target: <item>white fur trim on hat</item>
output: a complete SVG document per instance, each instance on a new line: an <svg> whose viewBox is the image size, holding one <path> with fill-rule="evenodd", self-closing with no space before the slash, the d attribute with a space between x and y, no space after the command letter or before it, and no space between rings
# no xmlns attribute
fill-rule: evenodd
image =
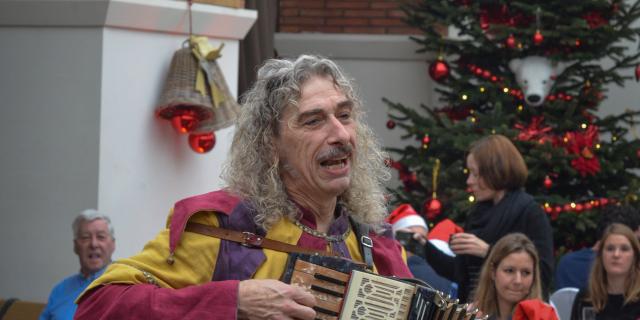
<svg viewBox="0 0 640 320"><path fill-rule="evenodd" d="M450 248L449 243L439 239L430 239L429 241L437 248L444 253L452 257L455 257L456 255Z"/></svg>
<svg viewBox="0 0 640 320"><path fill-rule="evenodd" d="M392 229L394 233L398 230L414 226L420 226L424 228L428 231L428 228L423 218L417 215L413 214L414 215L409 215L402 218L401 218L394 223L392 225Z"/></svg>

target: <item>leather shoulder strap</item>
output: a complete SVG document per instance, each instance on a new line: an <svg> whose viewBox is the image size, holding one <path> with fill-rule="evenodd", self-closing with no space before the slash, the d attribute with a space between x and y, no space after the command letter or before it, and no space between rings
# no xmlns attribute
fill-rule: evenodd
<svg viewBox="0 0 640 320"><path fill-rule="evenodd" d="M374 266L372 253L373 243L372 239L368 236L370 229L369 225L361 223L356 222L353 218L349 217L354 228L355 233L360 245L361 252L365 263L368 269L372 271Z"/></svg>
<svg viewBox="0 0 640 320"><path fill-rule="evenodd" d="M196 233L220 239L222 239L239 243L244 246L262 248L289 253L299 253L312 255L329 256L334 256L327 252L323 252L305 248L274 240L263 237L250 232L243 232L216 227L193 222L188 222L186 226L185 231Z"/></svg>

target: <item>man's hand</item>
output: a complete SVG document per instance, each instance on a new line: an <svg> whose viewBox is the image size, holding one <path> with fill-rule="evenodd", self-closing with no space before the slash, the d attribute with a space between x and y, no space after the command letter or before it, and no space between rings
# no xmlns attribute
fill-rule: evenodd
<svg viewBox="0 0 640 320"><path fill-rule="evenodd" d="M483 258L487 255L489 249L489 245L481 239L473 234L467 233L456 233L452 234L449 245L451 250L457 255L460 254L466 254L475 256Z"/></svg>
<svg viewBox="0 0 640 320"><path fill-rule="evenodd" d="M312 294L299 287L289 285L277 280L247 280L239 282L238 305L238 319L305 319L314 320L316 313L312 308L315 304L315 299Z"/></svg>

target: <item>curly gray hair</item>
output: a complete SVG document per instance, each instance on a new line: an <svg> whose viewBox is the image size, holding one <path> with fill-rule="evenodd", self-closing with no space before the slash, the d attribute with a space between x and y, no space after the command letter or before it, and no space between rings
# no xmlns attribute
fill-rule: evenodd
<svg viewBox="0 0 640 320"><path fill-rule="evenodd" d="M356 95L351 82L334 62L320 56L302 55L294 61L277 59L268 60L260 69L255 84L242 98L242 107L237 121L230 154L221 177L226 181L229 191L238 195L249 201L256 210L255 222L266 230L283 217L296 218L297 210L293 202L288 198L285 187L281 179L281 166L276 148L273 142L279 134L279 123L286 107L290 105L296 106L301 96L301 86L313 76L330 77L343 94L354 103L354 111L356 126L356 139L354 167L351 173L351 186L337 199L357 222L370 224L379 230L387 213L382 183L390 178L390 173L384 162L386 155L379 146L372 131L363 121L361 101Z"/></svg>

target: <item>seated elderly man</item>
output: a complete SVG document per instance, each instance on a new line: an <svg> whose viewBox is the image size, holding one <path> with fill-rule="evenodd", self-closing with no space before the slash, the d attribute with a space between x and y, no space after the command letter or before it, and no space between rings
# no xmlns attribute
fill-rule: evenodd
<svg viewBox="0 0 640 320"><path fill-rule="evenodd" d="M386 212L381 181L389 176L382 153L369 129L362 120L362 108L349 81L332 61L318 57L304 55L294 61L270 60L259 70L256 84L245 96L223 177L227 184L226 189L181 200L174 205L167 227L136 256L115 262L104 275L95 281L79 300L77 319L130 318L171 319L312 319L316 316L314 295L301 288L279 281L285 271L289 253L314 252L342 257L358 262L370 264L378 274L410 278L402 249L385 228L384 219Z"/></svg>
<svg viewBox="0 0 640 320"><path fill-rule="evenodd" d="M115 249L114 229L109 217L94 209L88 209L81 212L72 222L74 252L78 256L80 265L80 272L64 279L52 289L46 306L39 318L41 320L57 320L72 319L76 310L75 300L90 284L104 272L106 267L111 261L111 257Z"/></svg>

